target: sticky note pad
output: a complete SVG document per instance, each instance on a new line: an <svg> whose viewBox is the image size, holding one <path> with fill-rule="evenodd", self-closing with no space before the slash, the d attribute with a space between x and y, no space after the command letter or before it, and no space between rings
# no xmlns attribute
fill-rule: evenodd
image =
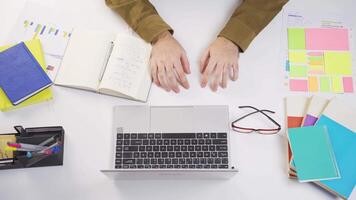
<svg viewBox="0 0 356 200"><path fill-rule="evenodd" d="M322 65L309 65L308 73L311 74L323 74L324 72L324 66Z"/></svg>
<svg viewBox="0 0 356 200"><path fill-rule="evenodd" d="M323 52L319 52L314 51L306 53L309 55L307 56L323 56Z"/></svg>
<svg viewBox="0 0 356 200"><path fill-rule="evenodd" d="M346 51L349 50L349 46L348 31L347 29L327 28L306 28L305 31L306 49L309 50L342 50Z"/></svg>
<svg viewBox="0 0 356 200"><path fill-rule="evenodd" d="M291 91L304 91L304 92L308 90L308 85L307 80L306 80L290 79L289 82L289 86Z"/></svg>
<svg viewBox="0 0 356 200"><path fill-rule="evenodd" d="M320 82L319 80L320 84L320 91L323 92L329 92L330 90L330 78L328 77L321 77L319 78Z"/></svg>
<svg viewBox="0 0 356 200"><path fill-rule="evenodd" d="M351 75L352 73L351 54L350 52L335 52L331 51L329 52L325 52L324 61L325 67L325 71L327 74L338 75Z"/></svg>
<svg viewBox="0 0 356 200"><path fill-rule="evenodd" d="M344 92L347 93L353 93L353 81L352 77L343 77L343 84Z"/></svg>
<svg viewBox="0 0 356 200"><path fill-rule="evenodd" d="M308 127L296 128L288 128L288 134L289 140L294 160L299 181L305 182L336 179L340 178L336 161L334 154L328 134L327 127L325 126L306 126Z"/></svg>
<svg viewBox="0 0 356 200"><path fill-rule="evenodd" d="M307 75L307 67L305 66L292 66L294 65L290 66L290 77L306 77Z"/></svg>
<svg viewBox="0 0 356 200"><path fill-rule="evenodd" d="M310 60L308 64L311 65L323 65L324 64L323 60L311 60L311 62Z"/></svg>
<svg viewBox="0 0 356 200"><path fill-rule="evenodd" d="M323 62L323 56L311 56L307 58L309 59L307 60L312 61L319 61Z"/></svg>
<svg viewBox="0 0 356 200"><path fill-rule="evenodd" d="M288 57L290 62L293 63L306 63L307 61L307 59L306 52L302 51L289 51Z"/></svg>
<svg viewBox="0 0 356 200"><path fill-rule="evenodd" d="M342 78L337 76L333 76L332 79L332 91L336 93L342 93L343 91L343 85Z"/></svg>
<svg viewBox="0 0 356 200"><path fill-rule="evenodd" d="M308 87L310 92L317 92L319 88L318 85L318 81L317 77L313 76L309 76L311 77L308 77Z"/></svg>
<svg viewBox="0 0 356 200"><path fill-rule="evenodd" d="M291 49L305 49L305 32L303 28L288 28L288 48Z"/></svg>

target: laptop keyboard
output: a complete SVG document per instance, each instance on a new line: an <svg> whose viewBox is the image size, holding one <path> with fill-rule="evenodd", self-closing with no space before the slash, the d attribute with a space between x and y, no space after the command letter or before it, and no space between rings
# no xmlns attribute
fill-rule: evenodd
<svg viewBox="0 0 356 200"><path fill-rule="evenodd" d="M200 169L228 169L228 157L227 132L221 133L117 133L115 167L117 169Z"/></svg>

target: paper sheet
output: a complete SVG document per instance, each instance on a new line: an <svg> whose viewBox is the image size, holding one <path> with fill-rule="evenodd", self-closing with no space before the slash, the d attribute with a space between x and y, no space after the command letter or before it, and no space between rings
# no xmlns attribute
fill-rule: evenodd
<svg viewBox="0 0 356 200"><path fill-rule="evenodd" d="M284 66L286 80L285 85L288 85L290 91L306 92L341 93L353 93L354 89L352 57L350 50L352 47L352 32L349 28L351 23L350 19L344 18L342 14L328 13L317 14L291 10L284 10L283 17L284 30L285 39L280 43L284 44L285 54L287 58ZM307 68L306 73L304 68L297 68L297 66L303 66Z"/></svg>
<svg viewBox="0 0 356 200"><path fill-rule="evenodd" d="M39 38L41 41L45 57L47 73L53 82L56 75L62 59L64 55L67 44L71 35L72 27L66 27L58 23L56 17L59 13L55 13L55 10L39 5L33 3L27 2L18 18L16 23L9 34L8 39L8 43L17 43L21 41L32 40L30 39Z"/></svg>

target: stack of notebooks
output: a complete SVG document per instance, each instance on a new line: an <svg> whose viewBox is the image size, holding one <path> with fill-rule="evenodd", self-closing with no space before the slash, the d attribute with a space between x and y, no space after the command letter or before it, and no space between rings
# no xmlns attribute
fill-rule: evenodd
<svg viewBox="0 0 356 200"><path fill-rule="evenodd" d="M334 99L330 100L316 96L311 97L297 96L290 96L285 99L288 140L288 161L289 177L298 179L301 182L312 182L332 193L344 199L348 199L356 183L356 108L351 106L339 99Z"/></svg>
<svg viewBox="0 0 356 200"><path fill-rule="evenodd" d="M6 111L30 105L52 99L52 92L50 88L52 82L46 73L45 68L46 66L40 40L34 39L29 41L20 43L16 45L11 45L0 47L0 111Z"/></svg>

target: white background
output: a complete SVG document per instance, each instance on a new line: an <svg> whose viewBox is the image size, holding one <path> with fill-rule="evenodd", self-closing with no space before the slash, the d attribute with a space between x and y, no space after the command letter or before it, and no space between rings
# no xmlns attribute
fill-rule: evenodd
<svg viewBox="0 0 356 200"><path fill-rule="evenodd" d="M112 113L114 105L142 104L113 97L72 89L53 86L54 100L5 113L0 113L0 133L13 132L13 125L21 125L25 127L59 125L63 126L66 132L64 166L0 171L0 200L21 199L103 199L107 200L116 199L207 199L330 199L335 198L312 184L299 183L288 178L286 167L287 158L286 151L286 141L282 130L280 135L266 136L255 134L245 135L231 132L233 160L240 171L233 179L224 181L187 181L180 180L156 181L112 181L98 170L108 168L111 154L112 124ZM230 104L230 121L242 113L236 107L240 105L252 105L262 109L270 109L276 111L275 119L284 125L284 110L283 99L288 93L284 84L284 59L281 52L282 14L281 12L256 38L249 48L240 58L240 74L237 82L228 84L228 88L214 93L207 89L200 88L199 83L198 62L203 51L216 36L239 3L233 0L182 0L160 1L156 0L152 2L161 15L175 30L175 36L186 50L191 66L192 73L188 78L192 89L177 94L167 93L153 85L147 104L156 105ZM127 32L127 26L122 19L105 6L104 0L35 0L63 14L61 20L71 26L121 32ZM351 19L352 27L356 27L355 1L349 0L338 1L332 0L300 0L289 2L285 7L316 12L326 11L343 13ZM4 43L26 0L0 0L0 45ZM338 98L343 98L355 104L356 95L338 95Z"/></svg>

